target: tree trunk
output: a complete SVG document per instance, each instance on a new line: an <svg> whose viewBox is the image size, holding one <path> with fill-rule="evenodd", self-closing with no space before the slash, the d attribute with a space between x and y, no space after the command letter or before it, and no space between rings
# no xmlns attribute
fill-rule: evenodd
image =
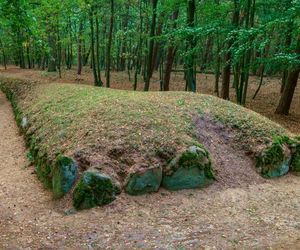
<svg viewBox="0 0 300 250"><path fill-rule="evenodd" d="M196 80L194 68L194 55L193 50L195 46L195 42L194 35L189 34L187 40L187 53L185 66L186 82L186 90L196 92ZM187 26L192 29L195 25L196 0L188 0L187 7Z"/></svg>
<svg viewBox="0 0 300 250"><path fill-rule="evenodd" d="M125 70L126 66L125 67L126 61L126 57L125 57L127 46L127 38L125 38L121 43L121 47L120 52L121 52L119 57L120 63L118 65L118 70L123 71ZM129 17L130 8L130 4L127 4L126 9L126 14L124 18L123 30L126 32L128 30L128 26L130 15Z"/></svg>
<svg viewBox="0 0 300 250"><path fill-rule="evenodd" d="M98 80L98 78L96 66L95 49L94 29L94 23L93 16L94 14L93 9L91 9L90 14L90 19L91 37L91 61L93 73L94 78L94 82L95 86L99 86L100 87L101 85Z"/></svg>
<svg viewBox="0 0 300 250"><path fill-rule="evenodd" d="M234 41L233 39L230 39L229 44L228 42L227 52L225 55L225 65L223 69L222 76L222 82L221 97L226 100L230 99L229 98L230 81L231 67L231 54L230 50L232 45ZM239 4L237 0L234 0L234 11L232 21L232 23L235 28L238 27L239 23Z"/></svg>
<svg viewBox="0 0 300 250"><path fill-rule="evenodd" d="M102 87L103 83L101 77L101 71L100 56L100 52L99 45L100 41L99 36L99 22L97 14L96 17L96 21L95 19L96 23L96 60L95 60L97 67L96 65L98 80L99 85L101 85Z"/></svg>
<svg viewBox="0 0 300 250"><path fill-rule="evenodd" d="M48 72L56 72L57 63L57 59L56 36L56 24L52 25L54 24L49 23L48 30L48 40L49 50L48 67Z"/></svg>
<svg viewBox="0 0 300 250"><path fill-rule="evenodd" d="M109 88L110 88L110 75L111 59L111 55L112 37L113 33L114 17L114 0L111 0L110 3L111 3L111 7L110 26L108 40L107 50L106 59L106 87Z"/></svg>
<svg viewBox="0 0 300 250"><path fill-rule="evenodd" d="M217 95L218 97L219 95L219 86L220 74L221 60L220 51L221 53L221 48L220 44L219 37L217 37L217 56L215 68L215 82L214 91Z"/></svg>
<svg viewBox="0 0 300 250"><path fill-rule="evenodd" d="M244 71L245 85L243 90L241 103L244 107L246 105L247 93L248 88L249 76L250 67L252 50L251 48L247 50L245 60L245 67ZM250 27L251 28L255 27L254 26L254 21L256 6L256 0L248 0L248 7ZM253 38L251 36L251 43L253 42ZM248 27L246 28L249 28L249 24Z"/></svg>
<svg viewBox="0 0 300 250"><path fill-rule="evenodd" d="M163 86L163 90L165 91L169 91L170 88L169 87L170 80L172 69L173 64L176 54L177 49L176 46L172 45L171 44L168 48L167 56L165 66L165 70ZM175 10L177 11L174 11L171 18L174 23L176 20L177 20L179 14L179 10ZM173 24L173 29L176 29L176 23Z"/></svg>
<svg viewBox="0 0 300 250"><path fill-rule="evenodd" d="M214 39L213 41L213 36L211 35L209 35L207 39L206 45L205 48L205 52L203 58L202 64L200 70L203 71L207 68L207 63L210 61L211 57L211 52L213 47Z"/></svg>
<svg viewBox="0 0 300 250"><path fill-rule="evenodd" d="M299 76L300 69L300 65L299 64L289 71L289 73L286 82L280 101L275 113L277 114L288 115L296 87ZM298 37L297 45L295 53L298 54L298 58L300 54L300 34Z"/></svg>
<svg viewBox="0 0 300 250"><path fill-rule="evenodd" d="M3 64L5 70L7 70L7 64L6 55L5 51L4 46L1 40L0 39L0 44L2 52Z"/></svg>
<svg viewBox="0 0 300 250"><path fill-rule="evenodd" d="M159 65L158 53L160 45L160 42L156 42L154 43L153 56L152 60L151 77L152 77L154 70L157 70ZM156 32L156 36L160 36L162 32L163 23L161 22L159 22Z"/></svg>
<svg viewBox="0 0 300 250"><path fill-rule="evenodd" d="M152 20L150 34L149 40L150 38L149 45L148 58L146 79L145 82L144 91L149 91L151 74L152 70L153 51L154 46L154 42L153 38L155 34L156 21L157 13L157 8L158 0L152 0Z"/></svg>
<svg viewBox="0 0 300 250"><path fill-rule="evenodd" d="M83 20L80 20L78 35L78 45L77 62L77 74L80 75L81 75L82 69L82 42L83 26Z"/></svg>
<svg viewBox="0 0 300 250"><path fill-rule="evenodd" d="M62 76L61 71L61 49L60 32L59 27L60 27L59 23L59 19L58 17L56 18L57 24L56 28L57 40L57 49L56 47L57 51L56 53L57 55L57 66L59 74L59 78L63 77Z"/></svg>

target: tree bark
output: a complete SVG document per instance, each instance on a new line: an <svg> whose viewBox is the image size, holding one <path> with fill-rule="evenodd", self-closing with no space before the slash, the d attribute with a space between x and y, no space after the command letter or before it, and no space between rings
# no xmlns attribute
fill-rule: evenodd
<svg viewBox="0 0 300 250"><path fill-rule="evenodd" d="M221 97L226 100L230 99L229 98L230 81L231 67L231 54L230 50L232 45L234 41L233 39L230 39L227 49L228 50L226 54L225 55L225 66L223 67L222 78L222 82ZM232 21L232 23L234 27L238 27L239 23L239 4L237 0L234 0L234 11Z"/></svg>
<svg viewBox="0 0 300 250"><path fill-rule="evenodd" d="M48 62L48 72L56 72L57 61L56 48L56 43L55 38L53 32L54 34L53 30L52 33L50 30L50 34L48 36L48 41L50 50Z"/></svg>
<svg viewBox="0 0 300 250"><path fill-rule="evenodd" d="M158 0L152 0L152 20L151 24L150 35L149 40L150 38L149 45L147 69L147 72L145 82L144 91L149 91L151 74L152 70L153 51L154 46L154 42L153 38L155 34L156 21L157 13L157 8Z"/></svg>
<svg viewBox="0 0 300 250"><path fill-rule="evenodd" d="M96 66L95 49L94 29L94 17L93 19L94 14L93 9L91 9L90 14L90 19L91 37L91 61L93 73L94 78L94 82L95 86L101 86L98 80L98 78Z"/></svg>
<svg viewBox="0 0 300 250"><path fill-rule="evenodd" d="M277 108L275 112L277 114L288 115L289 113L294 94L297 84L299 76L300 69L300 65L299 64L289 71L289 73L286 82L282 95ZM299 58L300 52L300 35L298 35L297 45L296 48L295 53L298 54L298 58Z"/></svg>
<svg viewBox="0 0 300 250"><path fill-rule="evenodd" d="M159 65L159 60L158 53L160 46L160 42L155 41L157 42L154 43L153 56L152 60L151 77L152 77L154 70L157 70ZM160 21L156 30L156 36L160 36L162 32L163 23Z"/></svg>
<svg viewBox="0 0 300 250"><path fill-rule="evenodd" d="M185 66L186 82L186 90L196 92L196 80L194 68L194 55L193 50L195 47L195 42L194 35L188 35L187 42L187 53ZM196 0L188 0L187 7L187 26L192 29L195 25Z"/></svg>
<svg viewBox="0 0 300 250"><path fill-rule="evenodd" d="M106 87L109 88L110 88L110 75L111 59L111 55L112 37L113 33L114 17L114 0L111 0L110 3L111 3L111 7L110 26L108 40L107 50L106 59Z"/></svg>
<svg viewBox="0 0 300 250"><path fill-rule="evenodd" d="M77 74L80 75L81 75L82 69L82 42L83 26L83 20L80 20L78 35L78 45L77 62Z"/></svg>
<svg viewBox="0 0 300 250"><path fill-rule="evenodd" d="M169 87L170 80L172 69L173 64L176 54L177 49L175 45L170 45L168 48L167 56L165 66L165 70L163 86L163 90L165 91L169 91L170 88ZM177 11L174 11L171 18L172 18L173 22L175 22L177 19L179 14L179 10L175 10ZM173 29L176 29L176 23L174 23L173 27Z"/></svg>
<svg viewBox="0 0 300 250"><path fill-rule="evenodd" d="M100 86L101 85L102 87L103 83L101 77L101 69L100 56L100 52L99 45L100 41L99 36L100 36L99 27L99 20L97 14L96 17L96 21L95 19L96 23L96 61L95 59L96 64L97 74L98 80L97 80Z"/></svg>

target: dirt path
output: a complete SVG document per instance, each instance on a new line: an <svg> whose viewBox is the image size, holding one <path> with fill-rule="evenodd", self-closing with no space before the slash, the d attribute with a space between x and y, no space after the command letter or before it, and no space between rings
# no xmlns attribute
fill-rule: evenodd
<svg viewBox="0 0 300 250"><path fill-rule="evenodd" d="M289 176L279 179L258 184L253 184L248 187L238 187L219 190L216 184L201 190L187 190L174 193L163 190L156 194L137 197L132 197L122 194L115 202L108 206L85 211L71 215L66 215L62 209L62 202L53 201L49 192L44 189L33 173L33 167L27 167L26 154L23 141L15 124L11 108L4 96L0 91L0 249L250 249L300 249L300 178Z"/></svg>

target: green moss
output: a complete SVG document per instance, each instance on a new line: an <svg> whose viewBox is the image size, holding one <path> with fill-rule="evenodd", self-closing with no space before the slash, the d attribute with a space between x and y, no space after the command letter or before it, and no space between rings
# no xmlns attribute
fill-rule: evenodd
<svg viewBox="0 0 300 250"><path fill-rule="evenodd" d="M279 177L285 174L289 171L289 165L291 158L290 154L284 151L288 150L288 146L290 142L290 140L288 137L284 136L284 137L275 137L271 145L264 150L261 154L257 156L256 161L256 166L259 170L260 173L263 177L268 178Z"/></svg>
<svg viewBox="0 0 300 250"><path fill-rule="evenodd" d="M211 160L209 154L203 147L192 146L187 150L182 153L182 154L175 158L171 161L168 167L168 171L164 173L163 181L162 183L164 187L171 190L175 190L196 188L200 188L208 185L214 181L214 177Z"/></svg>
<svg viewBox="0 0 300 250"><path fill-rule="evenodd" d="M183 152L179 158L177 163L172 167L175 168L175 169L179 167L186 168L199 168L200 170L204 170L205 174L208 178L213 178L212 165L211 159L209 154L207 150L201 144L197 144L197 146L191 146L188 151Z"/></svg>
<svg viewBox="0 0 300 250"><path fill-rule="evenodd" d="M75 188L73 196L73 204L75 208L79 210L84 209L93 208L93 207L105 205L111 203L115 198L115 188L113 182L111 178L105 175L99 173L87 171L83 174Z"/></svg>
<svg viewBox="0 0 300 250"><path fill-rule="evenodd" d="M131 195L142 195L144 194L158 191L159 188L162 180L162 168L160 167L153 167L155 168L146 169L146 170L142 172L138 172L134 173L130 176L125 188L126 192L127 193Z"/></svg>
<svg viewBox="0 0 300 250"><path fill-rule="evenodd" d="M52 170L52 183L54 196L55 198L59 198L63 196L67 193L69 192L76 180L78 171L76 162L72 159L68 157L61 155L59 155Z"/></svg>
<svg viewBox="0 0 300 250"><path fill-rule="evenodd" d="M39 179L44 185L47 188L52 190L52 182L51 167L45 160L41 159L39 159L35 164L35 170Z"/></svg>
<svg viewBox="0 0 300 250"><path fill-rule="evenodd" d="M203 170L202 170L197 167L192 167L190 168L178 168L178 170L170 176L164 176L163 181L163 187L170 190L177 190L188 189L201 188L206 186L212 183L214 179L208 178L207 173Z"/></svg>
<svg viewBox="0 0 300 250"><path fill-rule="evenodd" d="M294 174L299 175L300 175L300 137L295 137L292 141L290 145L292 150L291 168L291 170Z"/></svg>

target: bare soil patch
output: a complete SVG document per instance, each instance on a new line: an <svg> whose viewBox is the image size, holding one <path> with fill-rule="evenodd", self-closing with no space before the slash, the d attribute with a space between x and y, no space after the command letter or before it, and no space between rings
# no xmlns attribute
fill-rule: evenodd
<svg viewBox="0 0 300 250"><path fill-rule="evenodd" d="M208 116L203 116L195 115L193 118L196 129L199 142L204 145L211 155L214 163L214 169L216 172L217 188L229 188L246 187L250 185L262 184L267 181L255 171L255 165L253 159L240 147L239 142L234 140L234 131L223 124L215 121Z"/></svg>

